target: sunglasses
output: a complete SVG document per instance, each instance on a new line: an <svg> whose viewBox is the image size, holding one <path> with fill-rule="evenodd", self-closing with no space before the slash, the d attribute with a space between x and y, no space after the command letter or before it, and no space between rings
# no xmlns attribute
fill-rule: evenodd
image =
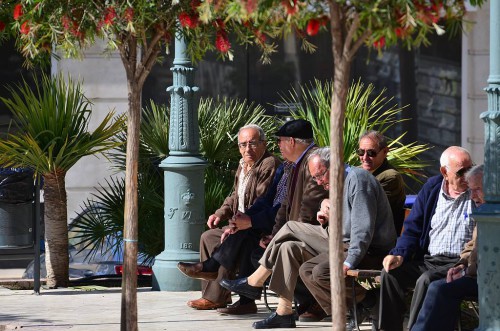
<svg viewBox="0 0 500 331"><path fill-rule="evenodd" d="M460 178L464 176L466 172L470 170L472 168L470 167L465 167L460 169L453 173L457 174L455 175ZM452 170L451 172L453 172Z"/></svg>
<svg viewBox="0 0 500 331"><path fill-rule="evenodd" d="M356 152L357 155L360 156L364 156L365 154L366 153L368 157L374 157L381 151L377 151L373 149L366 149L368 150L362 149L358 149Z"/></svg>

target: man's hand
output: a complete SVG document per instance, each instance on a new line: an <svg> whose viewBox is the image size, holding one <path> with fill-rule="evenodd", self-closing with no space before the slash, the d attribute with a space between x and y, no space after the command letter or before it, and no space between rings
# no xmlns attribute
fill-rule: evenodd
<svg viewBox="0 0 500 331"><path fill-rule="evenodd" d="M384 258L383 263L383 267L385 270L387 272L400 266L403 262L404 258L401 256L388 255Z"/></svg>
<svg viewBox="0 0 500 331"><path fill-rule="evenodd" d="M321 203L321 205L320 209L317 213L317 219L320 224L323 225L327 224L329 221L329 214L330 204L329 199L324 199Z"/></svg>
<svg viewBox="0 0 500 331"><path fill-rule="evenodd" d="M251 218L247 215L238 211L229 222L229 224L232 230L233 230L232 234L236 233L239 230L243 230L248 229L252 227Z"/></svg>
<svg viewBox="0 0 500 331"><path fill-rule="evenodd" d="M267 235L262 238L261 239L259 243L260 247L264 248L265 250L267 247L267 246L272 239L274 237L271 235Z"/></svg>
<svg viewBox="0 0 500 331"><path fill-rule="evenodd" d="M347 271L350 269L347 265L343 264L343 270L344 278L347 277Z"/></svg>
<svg viewBox="0 0 500 331"><path fill-rule="evenodd" d="M213 213L212 215L210 215L207 221L207 226L211 229L215 229L220 221L220 217L214 214Z"/></svg>
<svg viewBox="0 0 500 331"><path fill-rule="evenodd" d="M450 268L447 273L446 282L448 283L465 276L465 265L462 264L458 265L458 266Z"/></svg>
<svg viewBox="0 0 500 331"><path fill-rule="evenodd" d="M232 232L232 229L230 228L226 228L228 229L225 229L221 236L220 242L222 243Z"/></svg>

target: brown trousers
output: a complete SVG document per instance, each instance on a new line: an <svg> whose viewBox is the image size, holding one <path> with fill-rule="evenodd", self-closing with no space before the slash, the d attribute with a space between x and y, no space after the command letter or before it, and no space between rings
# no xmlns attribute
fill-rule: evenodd
<svg viewBox="0 0 500 331"><path fill-rule="evenodd" d="M331 314L332 301L331 303L330 275L329 254L327 253L323 253L303 263L299 270L300 276L306 286L323 309L327 314ZM356 268L357 269L381 269L384 256L379 255L375 256L367 254ZM352 287L352 278L347 276L345 280L346 292L346 301L347 307L351 307L353 302ZM356 289L356 302L360 302L365 297L366 291L361 285L357 284ZM348 245L346 245L344 252L346 257Z"/></svg>
<svg viewBox="0 0 500 331"><path fill-rule="evenodd" d="M289 221L278 232L269 244L262 257L259 262L263 266L273 272L269 281L269 289L288 300L293 300L294 292L299 275L299 268L301 264L317 255L328 251L328 232L320 226L301 222Z"/></svg>
<svg viewBox="0 0 500 331"><path fill-rule="evenodd" d="M223 278L229 279L233 277L233 273L228 270L221 265L218 272L218 278L214 281L202 281L202 297L215 303L231 303L231 292L220 286L219 281ZM200 260L204 261L211 257L212 254L219 245L222 234L224 230L216 228L218 229L211 229L203 233L200 238Z"/></svg>

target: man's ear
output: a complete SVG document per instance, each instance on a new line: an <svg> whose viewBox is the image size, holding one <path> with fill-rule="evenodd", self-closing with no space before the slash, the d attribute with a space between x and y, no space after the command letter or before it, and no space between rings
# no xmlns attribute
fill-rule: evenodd
<svg viewBox="0 0 500 331"><path fill-rule="evenodd" d="M446 166L441 166L440 168L440 172L444 178L447 178L447 171Z"/></svg>
<svg viewBox="0 0 500 331"><path fill-rule="evenodd" d="M386 147L382 149L383 153L385 153L385 157L387 157L389 150L389 149L390 148Z"/></svg>

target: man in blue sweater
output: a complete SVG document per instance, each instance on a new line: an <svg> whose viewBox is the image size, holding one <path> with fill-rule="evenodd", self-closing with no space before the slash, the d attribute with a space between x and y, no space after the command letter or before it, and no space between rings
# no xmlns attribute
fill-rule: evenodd
<svg viewBox="0 0 500 331"><path fill-rule="evenodd" d="M403 297L406 289L414 288L414 293L412 298L408 328L412 326L418 314L430 282L445 277L448 270L458 261L459 255L465 243L471 240L474 226L474 222L469 216L472 210L471 195L464 177L465 172L473 166L469 152L462 147L451 146L442 153L440 160L440 175L430 178L423 187L419 193L410 214L404 222L404 229L395 246L384 259L381 278L380 305L380 326L383 331L402 331L406 303Z"/></svg>

